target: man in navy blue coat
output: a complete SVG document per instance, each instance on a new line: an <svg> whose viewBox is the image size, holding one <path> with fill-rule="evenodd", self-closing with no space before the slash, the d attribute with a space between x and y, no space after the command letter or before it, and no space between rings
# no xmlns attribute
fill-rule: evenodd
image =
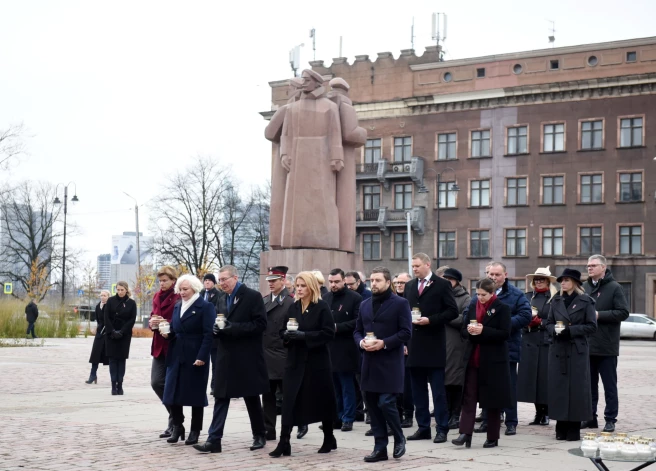
<svg viewBox="0 0 656 471"><path fill-rule="evenodd" d="M387 449L388 442L387 425L392 430L394 437L393 458L400 458L405 452L405 441L397 408L397 395L403 393L405 368L404 355L404 345L410 339L412 322L409 305L406 300L394 294L391 288L391 273L386 267L378 267L373 269L371 276L372 297L362 302L354 333L355 342L363 352L363 360L361 374L361 387L366 399L371 419L371 425L375 441L374 451L363 459L367 462L388 460ZM367 333L373 333L377 340L365 340Z"/></svg>

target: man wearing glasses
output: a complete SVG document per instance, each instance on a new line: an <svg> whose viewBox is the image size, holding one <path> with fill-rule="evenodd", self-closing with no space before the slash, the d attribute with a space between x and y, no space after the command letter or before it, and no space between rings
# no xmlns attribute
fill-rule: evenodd
<svg viewBox="0 0 656 471"><path fill-rule="evenodd" d="M414 424L413 420L414 416L414 404L412 394L410 370L406 366L404 380L404 393L398 396L397 406L402 419L401 426L403 428L411 428ZM398 274L394 277L393 282L397 295L404 298L405 288L406 284L411 281L411 277L406 271ZM404 347L404 358L407 363L408 350L407 343Z"/></svg>
<svg viewBox="0 0 656 471"><path fill-rule="evenodd" d="M357 271L351 271L346 273L345 278L345 285L350 289L357 292L361 296L363 301L372 297L372 291L368 290L362 281L360 276Z"/></svg>
<svg viewBox="0 0 656 471"><path fill-rule="evenodd" d="M403 272L395 276L393 282L397 295L402 297L404 296L405 286L411 279L410 274Z"/></svg>

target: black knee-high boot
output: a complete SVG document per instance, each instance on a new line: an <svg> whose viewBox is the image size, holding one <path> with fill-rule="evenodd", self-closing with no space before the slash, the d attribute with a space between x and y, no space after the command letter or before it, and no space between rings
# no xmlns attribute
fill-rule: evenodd
<svg viewBox="0 0 656 471"><path fill-rule="evenodd" d="M290 441L291 431L292 427L284 425L282 425L281 429L280 440L275 450L269 453L269 456L276 458L278 458L281 456L291 456L291 448Z"/></svg>
<svg viewBox="0 0 656 471"><path fill-rule="evenodd" d="M337 445L335 437L333 432L332 421L331 419L326 419L322 421L323 429L324 439L323 443L321 447L318 451L318 453L328 453L333 450L337 449Z"/></svg>

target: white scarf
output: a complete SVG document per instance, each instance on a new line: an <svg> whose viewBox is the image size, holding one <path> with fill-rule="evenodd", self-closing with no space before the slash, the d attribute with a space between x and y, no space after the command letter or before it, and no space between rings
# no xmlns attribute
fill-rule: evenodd
<svg viewBox="0 0 656 471"><path fill-rule="evenodd" d="M182 300L181 308L180 313L180 318L184 317L183 316L186 312L200 296L199 293L195 293L190 299L186 301Z"/></svg>

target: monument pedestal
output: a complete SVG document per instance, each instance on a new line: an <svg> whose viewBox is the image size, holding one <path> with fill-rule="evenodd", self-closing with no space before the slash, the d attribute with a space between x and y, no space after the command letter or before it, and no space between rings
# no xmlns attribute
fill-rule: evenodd
<svg viewBox="0 0 656 471"><path fill-rule="evenodd" d="M268 285L265 279L268 272L268 267L279 266L285 266L289 267L288 274L295 276L302 271L320 270L324 275L327 285L327 280L329 271L334 268L340 268L345 271L356 270L361 270L359 258L353 253L334 250L316 249L281 249L262 252L260 255L260 292L264 293L268 292Z"/></svg>

